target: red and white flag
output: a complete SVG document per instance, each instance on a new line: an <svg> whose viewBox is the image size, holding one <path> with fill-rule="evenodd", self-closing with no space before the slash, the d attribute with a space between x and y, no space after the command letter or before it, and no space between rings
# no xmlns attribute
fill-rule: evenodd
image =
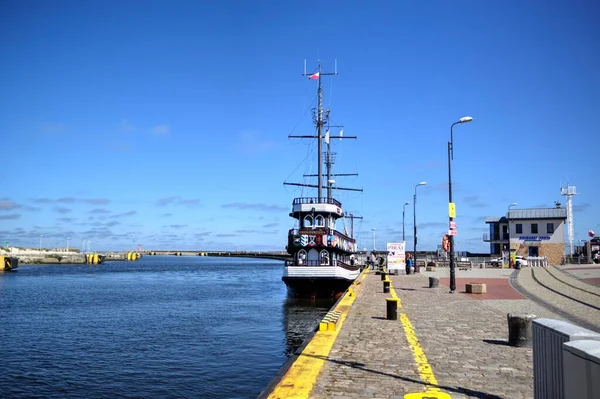
<svg viewBox="0 0 600 399"><path fill-rule="evenodd" d="M318 80L319 78L320 73L318 72L316 73L311 75L307 78L314 80Z"/></svg>
<svg viewBox="0 0 600 399"><path fill-rule="evenodd" d="M595 236L595 232L591 230L590 231L589 229L588 234L590 237L594 237Z"/></svg>

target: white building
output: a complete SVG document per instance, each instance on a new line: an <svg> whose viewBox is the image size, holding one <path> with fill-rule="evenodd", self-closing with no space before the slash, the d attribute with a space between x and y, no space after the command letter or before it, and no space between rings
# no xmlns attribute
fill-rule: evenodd
<svg viewBox="0 0 600 399"><path fill-rule="evenodd" d="M560 264L564 256L565 246L564 242L565 224L567 217L567 210L558 206L554 208L512 209L504 217L487 217L486 222L489 226L489 234L484 234L483 241L490 243L490 254L501 256L503 252L514 251L517 255L528 256L546 256L550 264Z"/></svg>

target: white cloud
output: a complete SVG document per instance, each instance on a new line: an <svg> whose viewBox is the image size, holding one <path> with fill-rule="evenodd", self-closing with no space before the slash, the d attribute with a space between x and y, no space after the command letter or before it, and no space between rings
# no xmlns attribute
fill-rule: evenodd
<svg viewBox="0 0 600 399"><path fill-rule="evenodd" d="M170 125L164 124L160 124L162 125L157 125L151 128L151 131L154 136L165 136L169 134L170 134L170 129L171 131Z"/></svg>

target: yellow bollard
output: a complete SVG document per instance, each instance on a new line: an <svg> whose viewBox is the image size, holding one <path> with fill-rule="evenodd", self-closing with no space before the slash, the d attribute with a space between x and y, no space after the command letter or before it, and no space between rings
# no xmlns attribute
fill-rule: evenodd
<svg viewBox="0 0 600 399"><path fill-rule="evenodd" d="M93 264L97 265L98 263L99 265L99 256L98 254L94 254L93 257Z"/></svg>

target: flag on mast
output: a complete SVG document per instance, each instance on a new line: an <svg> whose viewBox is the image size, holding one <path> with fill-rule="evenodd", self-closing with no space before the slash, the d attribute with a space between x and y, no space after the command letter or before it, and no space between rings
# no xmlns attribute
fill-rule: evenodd
<svg viewBox="0 0 600 399"><path fill-rule="evenodd" d="M342 140L343 134L343 128L340 132L340 140Z"/></svg>
<svg viewBox="0 0 600 399"><path fill-rule="evenodd" d="M330 140L330 131L328 130L325 135L325 139L324 139L327 144L329 144Z"/></svg>
<svg viewBox="0 0 600 399"><path fill-rule="evenodd" d="M320 75L320 73L318 72L316 73L311 75L307 78L314 80L318 80Z"/></svg>

